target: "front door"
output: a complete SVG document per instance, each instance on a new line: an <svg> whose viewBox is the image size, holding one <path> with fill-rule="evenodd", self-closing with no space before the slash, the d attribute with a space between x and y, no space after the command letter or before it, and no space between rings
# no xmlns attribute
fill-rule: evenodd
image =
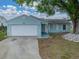
<svg viewBox="0 0 79 59"><path fill-rule="evenodd" d="M42 34L45 34L45 24L42 24Z"/></svg>

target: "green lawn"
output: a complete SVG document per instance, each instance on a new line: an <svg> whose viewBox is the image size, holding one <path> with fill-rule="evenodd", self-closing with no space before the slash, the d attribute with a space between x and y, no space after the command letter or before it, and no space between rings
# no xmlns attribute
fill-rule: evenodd
<svg viewBox="0 0 79 59"><path fill-rule="evenodd" d="M53 35L53 36L51 36L51 38L48 39L48 40L39 40L40 51L41 55L43 57L43 59L48 59L49 57L50 59L79 59L79 43L73 42L72 41L65 40L61 37L61 35ZM45 52L47 52L46 56L45 56ZM44 58L44 57L47 57L47 58ZM45 49L47 49L46 51ZM44 47L44 46L46 46ZM42 47L42 48L41 48ZM42 50L43 50L43 51ZM42 52L41 51L42 51Z"/></svg>

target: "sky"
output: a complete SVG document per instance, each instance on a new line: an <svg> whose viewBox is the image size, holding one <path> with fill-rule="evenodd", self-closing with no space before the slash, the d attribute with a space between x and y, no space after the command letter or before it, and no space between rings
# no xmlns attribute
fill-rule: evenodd
<svg viewBox="0 0 79 59"><path fill-rule="evenodd" d="M68 18L68 15L65 13L61 13L61 14L58 12L54 13L56 14L48 17L47 18L47 14L45 13L41 13L37 12L36 8L32 7L29 7L25 5L22 7L21 7L13 1L11 0L0 0L0 15L5 16L5 17L12 16L16 14L20 14L25 13L27 14L36 16L40 18L46 18L50 19L48 18L56 19L57 17L57 19L61 18L59 19L64 18L62 19Z"/></svg>
<svg viewBox="0 0 79 59"><path fill-rule="evenodd" d="M18 7L18 3L17 5L14 1L10 0L0 0L0 8L5 9L7 5L11 5L16 6Z"/></svg>
<svg viewBox="0 0 79 59"><path fill-rule="evenodd" d="M27 6L21 7L13 1L11 0L0 0L0 9L6 10L9 9L16 9L16 11L20 12L24 11L28 10L27 11L32 13L36 11L34 8L28 7Z"/></svg>
<svg viewBox="0 0 79 59"><path fill-rule="evenodd" d="M13 0L0 0L0 6L5 5L10 5L8 4L16 5L16 3L14 2L11 1Z"/></svg>

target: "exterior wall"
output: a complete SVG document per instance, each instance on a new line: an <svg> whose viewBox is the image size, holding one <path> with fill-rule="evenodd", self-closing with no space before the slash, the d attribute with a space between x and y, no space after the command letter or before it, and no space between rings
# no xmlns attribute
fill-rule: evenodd
<svg viewBox="0 0 79 59"><path fill-rule="evenodd" d="M7 27L7 36L11 36L11 25L8 24Z"/></svg>
<svg viewBox="0 0 79 59"><path fill-rule="evenodd" d="M25 16L21 16L23 17L19 17L11 20L6 23L8 23L7 30L7 35L10 36L11 36L11 26L14 25L34 25L38 26L38 35L40 38L41 34L41 21L38 20L34 18Z"/></svg>
<svg viewBox="0 0 79 59"><path fill-rule="evenodd" d="M72 27L71 24L68 24L66 25L67 29L66 31L69 32L71 32Z"/></svg>
<svg viewBox="0 0 79 59"><path fill-rule="evenodd" d="M63 24L49 24L49 33L53 33L64 32L70 32L70 24L65 24L66 26L66 30L63 30Z"/></svg>
<svg viewBox="0 0 79 59"><path fill-rule="evenodd" d="M34 18L30 16L21 16L16 18L15 18L6 22L9 24L40 24L41 21Z"/></svg>

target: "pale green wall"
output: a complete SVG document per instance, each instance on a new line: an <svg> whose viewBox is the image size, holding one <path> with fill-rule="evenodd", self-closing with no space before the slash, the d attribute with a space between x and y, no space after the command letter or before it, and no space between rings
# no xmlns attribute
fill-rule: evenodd
<svg viewBox="0 0 79 59"><path fill-rule="evenodd" d="M10 36L11 36L11 26L14 25L28 25L26 24L31 25L37 25L38 27L38 37L42 36L41 35L41 21L37 19L30 16L20 16L22 17L18 17L8 21L7 24L8 22L7 31L7 35Z"/></svg>
<svg viewBox="0 0 79 59"><path fill-rule="evenodd" d="M7 21L8 24L7 29L7 35L10 36L11 36L11 26L14 25L28 25L26 24L33 25L37 25L38 27L38 37L41 37L42 34L41 31L42 33L41 28L41 24L42 22L41 21L37 19L30 16L26 16L25 15L18 17L11 20ZM66 31L63 30L63 24L51 24L51 28L50 25L49 23L47 28L49 33L53 33L62 32L70 32L70 27L71 29L70 24L66 24ZM43 22L44 23L42 24L47 24L47 22ZM55 30L55 28L56 28L56 29Z"/></svg>
<svg viewBox="0 0 79 59"><path fill-rule="evenodd" d="M70 27L71 29L70 24L66 24L66 30L63 30L63 24L52 24L50 25L49 23L49 33L53 33L62 32L70 32Z"/></svg>

